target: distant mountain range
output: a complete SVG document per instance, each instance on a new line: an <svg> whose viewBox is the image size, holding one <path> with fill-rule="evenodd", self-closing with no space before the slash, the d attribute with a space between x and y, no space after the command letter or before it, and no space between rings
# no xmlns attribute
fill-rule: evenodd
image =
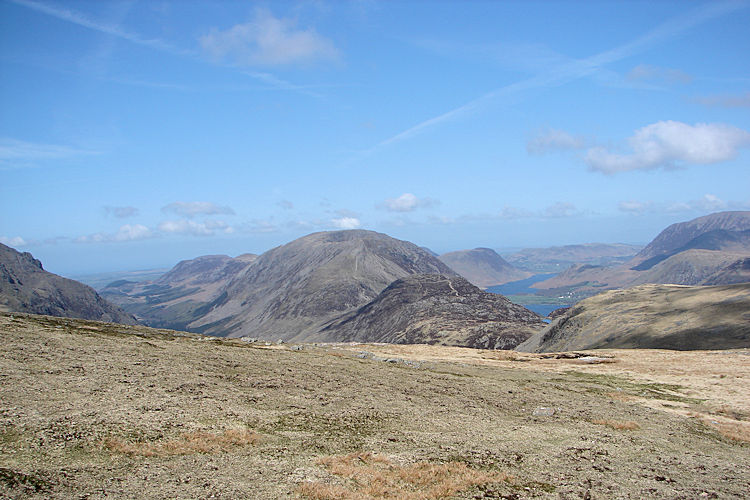
<svg viewBox="0 0 750 500"><path fill-rule="evenodd" d="M78 282L48 272L43 269L42 263L27 252L22 253L0 243L0 310L8 312L20 312L94 320L127 324L136 324L135 318L118 307L105 300L91 288Z"/></svg>
<svg viewBox="0 0 750 500"><path fill-rule="evenodd" d="M692 285L737 283L746 281L749 273L746 260L750 255L750 212L720 212L685 222L671 225L659 234L653 241L627 262L613 266L577 265L550 279L533 285L536 289L557 291L568 290L591 294L607 289L621 288L647 283L662 283Z"/></svg>
<svg viewBox="0 0 750 500"><path fill-rule="evenodd" d="M464 250L451 252L440 255L439 259L473 284L479 287L484 288L509 282L524 279L532 275L531 272L519 269L510 264L493 250L488 248L478 248L471 250Z"/></svg>
<svg viewBox="0 0 750 500"><path fill-rule="evenodd" d="M750 348L750 283L722 286L641 285L629 289L608 291L581 301L552 322L549 326L518 346L517 350L529 352L553 352L605 348L639 348L684 350Z"/></svg>
<svg viewBox="0 0 750 500"><path fill-rule="evenodd" d="M514 267L537 274L561 272L572 265L612 265L628 261L644 248L642 246L625 244L588 243L573 245L557 246L542 248L527 248L515 253L505 254L504 258Z"/></svg>
<svg viewBox="0 0 750 500"><path fill-rule="evenodd" d="M146 324L229 337L247 336L269 340L304 341L333 341L374 339L398 342L414 341L469 346L514 346L544 326L539 316L496 295L483 292L470 284L444 263L426 250L413 244L371 231L352 230L310 234L258 256L207 256L183 262L154 282L133 283L125 281L114 282L102 291L103 295L133 313Z"/></svg>
<svg viewBox="0 0 750 500"><path fill-rule="evenodd" d="M210 255L183 261L154 281L114 280L98 294L90 287L44 271L39 261L4 245L0 246L0 311L16 311L128 323L138 320L148 325L222 336L305 342L355 341L360 342L424 343L489 348L512 348L532 338L523 348L546 349L618 346L696 348L743 345L749 321L745 286L684 288L643 284L720 285L750 282L750 212L723 212L670 226L636 254L623 261L624 255L635 250L633 246L596 244L558 247L561 259L615 259L616 265L578 264L548 280L532 285L549 294L576 293L591 295L613 288L637 288L601 294L557 315L552 325L546 328L540 316L497 295L484 292L469 282L482 286L520 279L532 272L517 269L492 250L483 248L453 252L437 257L424 248L371 231L357 230L314 233L258 255ZM535 249L515 254L516 262L551 262L556 251Z"/></svg>

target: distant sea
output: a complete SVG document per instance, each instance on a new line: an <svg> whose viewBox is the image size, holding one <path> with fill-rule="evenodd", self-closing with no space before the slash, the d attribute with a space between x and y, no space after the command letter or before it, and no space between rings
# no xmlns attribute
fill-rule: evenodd
<svg viewBox="0 0 750 500"><path fill-rule="evenodd" d="M488 292L500 294L507 296L512 296L513 302L523 306L545 317L554 310L562 307L566 307L566 304L555 304L539 303L539 295L535 295L538 291L530 286L534 284L551 278L557 275L557 273L549 274L538 274L525 279L512 282L487 288ZM524 300L524 296L529 296L529 301Z"/></svg>

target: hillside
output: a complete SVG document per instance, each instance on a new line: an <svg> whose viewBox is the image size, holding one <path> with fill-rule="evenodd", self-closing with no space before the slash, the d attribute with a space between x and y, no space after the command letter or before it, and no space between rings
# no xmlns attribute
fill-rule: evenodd
<svg viewBox="0 0 750 500"><path fill-rule="evenodd" d="M126 280L119 280L111 283L100 291L103 296L133 314L144 323L156 327L183 329L199 314L200 309L220 294L228 283L248 267L258 256L251 254L244 254L234 258L224 255L210 255L180 262L167 272L154 281L135 282Z"/></svg>
<svg viewBox="0 0 750 500"><path fill-rule="evenodd" d="M750 283L732 285L691 287L674 285L643 285L623 290L608 291L581 301L539 333L517 347L518 351L537 352L549 352L601 348L669 349L682 350L750 348Z"/></svg>
<svg viewBox="0 0 750 500"><path fill-rule="evenodd" d="M750 230L750 211L729 211L720 212L701 217L685 222L673 224L665 229L634 257L633 263L638 264L658 256L670 255L676 250L682 247L686 249L695 248L705 248L705 246L694 246L688 244L693 240L713 231L738 232ZM717 250L721 248L707 248Z"/></svg>
<svg viewBox="0 0 750 500"><path fill-rule="evenodd" d="M13 312L21 312L114 322L126 324L135 324L136 320L120 308L106 301L90 287L69 279L48 272L43 269L42 263L27 252L22 253L0 243L0 311Z"/></svg>
<svg viewBox="0 0 750 500"><path fill-rule="evenodd" d="M448 345L490 349L511 349L545 326L540 316L518 305L512 303L500 295L484 292L461 277L451 277L439 275L411 275L393 282L371 302L359 309L325 325L315 340L371 342Z"/></svg>
<svg viewBox="0 0 750 500"><path fill-rule="evenodd" d="M441 274L456 276L445 264L414 244L392 238L384 234L360 230L315 233L298 239L264 253L244 272L229 283L219 297L207 304L187 327L191 330L214 335L235 337L248 336L270 339L303 340L318 332L322 325L339 316L353 311L369 302L395 280L413 274Z"/></svg>
<svg viewBox="0 0 750 500"><path fill-rule="evenodd" d="M743 498L750 478L749 403L741 388L750 384L750 358L746 352L591 351L570 359L532 354L430 346L358 345L267 345L160 330L78 320L0 313L0 372L2 376L0 497L33 499L110 498L280 498L318 499L365 498L374 491L388 491L392 498L542 498ZM585 355L610 362L589 363Z"/></svg>
<svg viewBox="0 0 750 500"><path fill-rule="evenodd" d="M452 269L476 286L484 288L530 277L532 273L517 268L511 265L493 250L488 248L477 248L472 250L464 250L451 252L440 255L439 259Z"/></svg>

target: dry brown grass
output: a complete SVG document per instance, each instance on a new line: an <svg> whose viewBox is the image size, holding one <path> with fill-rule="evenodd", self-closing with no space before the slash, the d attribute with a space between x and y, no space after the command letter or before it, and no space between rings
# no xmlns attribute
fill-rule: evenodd
<svg viewBox="0 0 750 500"><path fill-rule="evenodd" d="M717 424L708 423L713 427L723 436L735 441L746 442L750 443L750 426L744 423L738 422L721 422Z"/></svg>
<svg viewBox="0 0 750 500"><path fill-rule="evenodd" d="M619 430L636 430L640 428L639 424L635 422L631 421L620 421L608 419L596 419L591 421L592 423L600 425L605 425L614 429Z"/></svg>
<svg viewBox="0 0 750 500"><path fill-rule="evenodd" d="M470 469L466 464L459 462L451 462L440 464L421 462L404 466L394 464L385 457L369 453L354 453L349 455L324 457L318 460L329 472L345 480L348 487L320 482L305 482L299 485L297 493L304 497L316 500L391 499L406 500L425 500L446 498L475 486L513 480L510 475L499 473L487 473Z"/></svg>
<svg viewBox="0 0 750 500"><path fill-rule="evenodd" d="M178 438L161 442L137 442L126 440L116 437L110 437L103 442L104 447L110 451L134 456L157 457L193 454L199 453L206 454L225 452L238 447L256 444L260 438L258 434L246 429L229 429L219 433L200 431L182 433Z"/></svg>
<svg viewBox="0 0 750 500"><path fill-rule="evenodd" d="M688 415L699 419L705 425L716 430L722 436L731 440L739 442L750 443L750 423L742 421L728 421L721 418L689 411Z"/></svg>

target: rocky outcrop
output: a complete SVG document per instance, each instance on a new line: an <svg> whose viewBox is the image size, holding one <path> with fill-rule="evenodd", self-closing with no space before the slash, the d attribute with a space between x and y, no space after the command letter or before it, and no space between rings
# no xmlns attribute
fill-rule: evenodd
<svg viewBox="0 0 750 500"><path fill-rule="evenodd" d="M511 302L501 295L484 292L461 277L430 274L422 274L409 276L396 280L369 303L324 325L319 334L312 336L313 340L336 341L379 342L405 344L422 343L492 349L511 349L545 326L539 315Z"/></svg>
<svg viewBox="0 0 750 500"><path fill-rule="evenodd" d="M48 272L43 269L42 263L27 252L22 253L0 243L0 309L9 312L21 312L129 324L137 324L134 317L104 299L91 288L81 283Z"/></svg>

